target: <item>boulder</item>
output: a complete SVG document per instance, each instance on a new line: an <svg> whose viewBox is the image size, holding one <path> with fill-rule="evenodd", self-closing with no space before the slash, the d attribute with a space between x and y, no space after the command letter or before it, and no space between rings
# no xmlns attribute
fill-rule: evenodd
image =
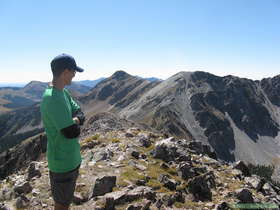
<svg viewBox="0 0 280 210"><path fill-rule="evenodd" d="M22 183L18 185L17 184L14 188L14 192L18 194L26 194L31 192L32 190L32 188L29 182L26 182Z"/></svg>
<svg viewBox="0 0 280 210"><path fill-rule="evenodd" d="M176 145L174 137L171 137L160 141L155 144L155 148L151 153L154 158L156 158L166 161L164 162L174 161L176 158L177 157L181 155L177 152L178 146Z"/></svg>
<svg viewBox="0 0 280 210"><path fill-rule="evenodd" d="M116 184L116 176L104 176L104 177L96 179L95 184L93 188L92 195L91 197L100 196L110 192L112 192L114 186L115 188Z"/></svg>
<svg viewBox="0 0 280 210"><path fill-rule="evenodd" d="M9 210L11 209L7 207L4 203L0 203L0 210Z"/></svg>
<svg viewBox="0 0 280 210"><path fill-rule="evenodd" d="M31 162L28 169L28 175L27 180L29 180L34 177L36 176L39 177L41 176L40 167L39 163L37 162Z"/></svg>
<svg viewBox="0 0 280 210"><path fill-rule="evenodd" d="M215 210L230 210L231 209L228 203L224 202L223 202L219 204L218 203L215 207Z"/></svg>
<svg viewBox="0 0 280 210"><path fill-rule="evenodd" d="M198 176L192 179L188 182L188 188L189 192L193 194L195 202L196 201L212 201L212 195L211 188L215 188L215 178L213 173L212 171L202 175Z"/></svg>
<svg viewBox="0 0 280 210"><path fill-rule="evenodd" d="M140 153L137 151L132 151L131 154L131 156L137 159L139 159Z"/></svg>
<svg viewBox="0 0 280 210"><path fill-rule="evenodd" d="M276 195L276 193L273 188L269 183L265 183L262 188L261 192L265 195Z"/></svg>
<svg viewBox="0 0 280 210"><path fill-rule="evenodd" d="M15 207L18 209L28 208L27 207L29 206L30 202L28 198L26 196L22 195L19 197L18 197L15 203Z"/></svg>
<svg viewBox="0 0 280 210"><path fill-rule="evenodd" d="M125 137L132 138L130 137L134 137L134 134L132 132L128 131L125 133Z"/></svg>
<svg viewBox="0 0 280 210"><path fill-rule="evenodd" d="M182 178L182 179L187 180L194 177L195 175L196 177L196 175L195 171L194 171L192 166L187 162L183 162L179 164L177 168L178 175Z"/></svg>
<svg viewBox="0 0 280 210"><path fill-rule="evenodd" d="M164 195L161 199L162 202L166 207L170 207L176 202L173 196L171 195L166 195L168 194Z"/></svg>
<svg viewBox="0 0 280 210"><path fill-rule="evenodd" d="M125 210L141 210L142 208L142 206L140 205L129 205L127 209Z"/></svg>
<svg viewBox="0 0 280 210"><path fill-rule="evenodd" d="M254 203L254 199L252 194L250 190L245 188L246 189L240 189L236 190L236 198L242 203Z"/></svg>
<svg viewBox="0 0 280 210"><path fill-rule="evenodd" d="M143 198L145 198L149 200L154 201L156 196L156 193L149 187L142 186L138 186L137 188L131 189L127 187L120 191L117 191L109 193L104 196L105 199L110 198L114 200L114 205L119 205L127 203L130 203L136 200Z"/></svg>
<svg viewBox="0 0 280 210"><path fill-rule="evenodd" d="M138 141L140 142L140 145L147 148L151 146L151 142L147 137L143 136L141 136Z"/></svg>
<svg viewBox="0 0 280 210"><path fill-rule="evenodd" d="M112 156L113 158L113 154L114 155L112 151L108 149L98 149L101 150L93 154L93 159L95 162L99 162L99 161L111 159Z"/></svg>
<svg viewBox="0 0 280 210"><path fill-rule="evenodd" d="M10 200L14 197L14 193L13 190L12 190L8 188L4 188L4 189L0 191L0 202L2 201L6 201Z"/></svg>
<svg viewBox="0 0 280 210"><path fill-rule="evenodd" d="M239 161L235 163L234 162L233 168L237 169L241 171L242 171L243 175L246 176L250 176L250 172L248 167L243 161Z"/></svg>
<svg viewBox="0 0 280 210"><path fill-rule="evenodd" d="M162 174L161 174L158 179L160 183L162 183L164 186L165 187L169 189L170 190L176 190L176 186L178 185L176 181L172 179L169 178L169 176Z"/></svg>
<svg viewBox="0 0 280 210"><path fill-rule="evenodd" d="M255 175L254 175L250 177L245 177L245 179L244 179L247 184L254 189L258 191L260 191L265 183L265 180Z"/></svg>

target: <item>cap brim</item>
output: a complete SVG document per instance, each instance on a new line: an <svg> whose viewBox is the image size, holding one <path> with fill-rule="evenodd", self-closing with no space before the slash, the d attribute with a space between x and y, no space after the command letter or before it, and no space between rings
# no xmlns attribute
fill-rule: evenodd
<svg viewBox="0 0 280 210"><path fill-rule="evenodd" d="M77 66L75 70L79 72L83 72L85 70Z"/></svg>

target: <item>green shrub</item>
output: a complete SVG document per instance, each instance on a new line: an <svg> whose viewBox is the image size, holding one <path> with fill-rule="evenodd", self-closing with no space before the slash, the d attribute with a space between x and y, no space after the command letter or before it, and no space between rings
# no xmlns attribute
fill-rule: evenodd
<svg viewBox="0 0 280 210"><path fill-rule="evenodd" d="M249 164L248 167L249 169L251 174L254 174L259 176L263 178L267 181L272 181L271 178L272 175L274 171L274 166L268 165L257 165Z"/></svg>

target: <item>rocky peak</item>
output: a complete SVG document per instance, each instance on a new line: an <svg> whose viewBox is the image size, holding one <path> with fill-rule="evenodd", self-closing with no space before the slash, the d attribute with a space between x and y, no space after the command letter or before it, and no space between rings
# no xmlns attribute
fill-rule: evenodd
<svg viewBox="0 0 280 210"><path fill-rule="evenodd" d="M279 94L280 90L280 75L276 76L272 78L269 78L261 80L260 83L261 86L267 95L271 102L275 105L280 106L280 98Z"/></svg>
<svg viewBox="0 0 280 210"><path fill-rule="evenodd" d="M115 79L119 81L120 80L124 80L132 76L124 71L120 70L116 71L111 77L113 79Z"/></svg>

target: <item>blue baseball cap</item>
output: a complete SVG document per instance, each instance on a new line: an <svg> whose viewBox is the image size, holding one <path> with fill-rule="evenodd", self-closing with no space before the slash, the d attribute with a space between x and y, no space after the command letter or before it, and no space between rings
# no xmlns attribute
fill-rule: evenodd
<svg viewBox="0 0 280 210"><path fill-rule="evenodd" d="M76 65L75 59L71 56L63 53L63 54L56 56L51 62L51 68L53 72L58 71L64 70L65 69L74 70L79 72L83 72L84 70Z"/></svg>

